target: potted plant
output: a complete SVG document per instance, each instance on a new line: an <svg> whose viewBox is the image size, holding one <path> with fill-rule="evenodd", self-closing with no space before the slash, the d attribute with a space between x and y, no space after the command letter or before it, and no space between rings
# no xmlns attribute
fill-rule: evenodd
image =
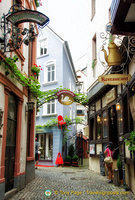
<svg viewBox="0 0 135 200"><path fill-rule="evenodd" d="M130 134L129 138L125 139L124 141L127 146L128 146L128 150L131 151L132 158L134 161L135 157L134 159L135 155L135 131L131 131L133 132L130 132Z"/></svg>
<svg viewBox="0 0 135 200"><path fill-rule="evenodd" d="M64 162L64 166L70 166L71 164L71 157L69 155L65 157Z"/></svg>
<svg viewBox="0 0 135 200"><path fill-rule="evenodd" d="M40 65L39 66L36 64L35 64L31 67L31 71L34 75L35 77L36 75L37 79L40 73L40 69L41 71L42 69Z"/></svg>
<svg viewBox="0 0 135 200"><path fill-rule="evenodd" d="M122 164L120 157L120 155L118 155L117 163L117 167L119 171L119 175L120 183L123 179L123 175Z"/></svg>
<svg viewBox="0 0 135 200"><path fill-rule="evenodd" d="M77 167L78 167L78 159L79 157L75 154L72 159L72 166Z"/></svg>
<svg viewBox="0 0 135 200"><path fill-rule="evenodd" d="M68 155L72 158L70 159L72 159L75 153L74 146L72 143L69 147Z"/></svg>

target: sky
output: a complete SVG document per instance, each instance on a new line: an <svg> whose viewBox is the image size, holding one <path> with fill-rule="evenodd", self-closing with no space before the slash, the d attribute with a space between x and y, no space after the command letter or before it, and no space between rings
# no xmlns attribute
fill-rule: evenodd
<svg viewBox="0 0 135 200"><path fill-rule="evenodd" d="M42 6L38 8L38 11L42 12L49 17L50 21L48 25L55 32L64 40L68 42L70 50L74 63L86 54L88 46L89 34L88 27L89 29L90 15L90 0L42 0Z"/></svg>

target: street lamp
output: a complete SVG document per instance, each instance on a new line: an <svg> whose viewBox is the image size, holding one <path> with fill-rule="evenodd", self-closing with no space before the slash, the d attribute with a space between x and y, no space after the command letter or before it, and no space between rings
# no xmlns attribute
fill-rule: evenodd
<svg viewBox="0 0 135 200"><path fill-rule="evenodd" d="M81 92L83 82L78 82L80 81L76 82L76 88L79 93L80 93L80 90Z"/></svg>

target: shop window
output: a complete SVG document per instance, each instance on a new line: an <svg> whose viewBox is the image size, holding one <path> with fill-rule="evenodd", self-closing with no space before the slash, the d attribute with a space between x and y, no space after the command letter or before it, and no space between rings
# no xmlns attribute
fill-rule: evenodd
<svg viewBox="0 0 135 200"><path fill-rule="evenodd" d="M95 140L95 127L94 118L90 119L90 140Z"/></svg>
<svg viewBox="0 0 135 200"><path fill-rule="evenodd" d="M126 94L123 100L123 120L124 130L124 134L128 133L128 105L127 96Z"/></svg>
<svg viewBox="0 0 135 200"><path fill-rule="evenodd" d="M102 115L103 120L102 118L103 130L103 138L109 137L108 136L108 116L106 111L104 111Z"/></svg>
<svg viewBox="0 0 135 200"><path fill-rule="evenodd" d="M120 110L117 111L117 118L118 130L118 134L121 135L123 134L123 119L122 110L122 106L120 102Z"/></svg>
<svg viewBox="0 0 135 200"><path fill-rule="evenodd" d="M97 124L96 128L97 126L97 133L96 136L97 134L97 139L101 139L102 131L102 124L101 115L97 115L96 120Z"/></svg>

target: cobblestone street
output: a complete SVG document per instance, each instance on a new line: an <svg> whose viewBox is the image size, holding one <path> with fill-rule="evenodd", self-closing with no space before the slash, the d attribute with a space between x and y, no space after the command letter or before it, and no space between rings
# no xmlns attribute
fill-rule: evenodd
<svg viewBox="0 0 135 200"><path fill-rule="evenodd" d="M124 200L135 199L135 196L130 191L126 192L122 187L117 187L112 184L109 184L107 178L98 174L95 173L89 170L88 169L67 167L62 168L58 167L59 168L53 167L55 168L40 168L36 170L36 175L35 180L34 180L26 186L26 188L21 191L20 191L13 196L10 200L42 200L46 199L57 200L61 199L64 200L72 200L76 199L81 200L111 200L111 199L115 200L119 199ZM46 189L51 191L51 195L46 197L45 193Z"/></svg>

